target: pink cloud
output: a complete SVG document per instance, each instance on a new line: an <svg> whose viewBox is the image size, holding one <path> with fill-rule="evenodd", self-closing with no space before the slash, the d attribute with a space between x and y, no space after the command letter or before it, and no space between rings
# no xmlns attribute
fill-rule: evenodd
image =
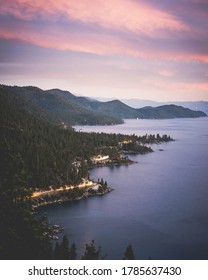
<svg viewBox="0 0 208 280"><path fill-rule="evenodd" d="M20 30L13 30L5 28L0 28L0 37L6 39L11 39L23 41L32 44L42 47L47 48L52 48L60 50L65 50L82 52L95 54L102 55L110 55L114 54L128 56L137 57L141 57L147 59L159 59L185 61L200 61L208 63L208 55L204 54L197 53L185 51L177 51L166 49L161 46L161 48L156 50L154 47L141 44L133 44L127 40L125 40L121 37L117 37L110 34L105 34L100 35L96 33L88 33L78 34L75 36L70 34L66 34L65 31L58 28L54 28L52 32L46 30L39 32L32 28L28 30L28 27L24 27ZM168 73L163 71L158 74L165 76L169 76L173 73Z"/></svg>
<svg viewBox="0 0 208 280"><path fill-rule="evenodd" d="M32 1L28 0L6 0L2 5L0 13L3 14L11 14L20 19L27 20L37 19L39 17L45 19L55 20L60 16L64 16L71 20L82 21L80 22L96 24L105 27L110 28L131 30L133 32L147 32L153 36L155 30L165 28L176 30L187 29L185 25L180 22L173 16L167 12L161 11L139 2L134 2L130 0L113 0L109 1L95 0L86 0L78 1L58 0L60 1L49 0L45 1L41 0Z"/></svg>
<svg viewBox="0 0 208 280"><path fill-rule="evenodd" d="M206 98L207 100L208 88L208 83L206 82L193 82L189 81L188 83L186 82L169 81L159 80L152 78L151 79L147 78L146 80L146 84L152 85L153 88L157 88L168 92L172 92L171 91L176 93L179 92L193 92L197 93L197 92L206 94Z"/></svg>
<svg viewBox="0 0 208 280"><path fill-rule="evenodd" d="M87 0L77 1L61 0L57 1L51 0L38 0L34 1L26 0L0 0L2 2L0 14L5 15L12 15L21 21L21 29L18 25L11 27L0 27L0 37L7 39L15 39L24 41L42 47L100 54L117 54L155 59L182 60L196 60L208 62L208 54L203 54L195 50L190 50L182 47L177 49L172 46L170 42L177 43L184 35L191 39L199 35L201 39L204 35L203 31L190 30L190 28L175 17L169 13L152 7L139 1L125 0L114 0L108 1L96 0ZM71 33L59 23L60 18L64 18L70 24L84 23L84 30ZM45 20L49 25L43 30L36 30L36 24L38 19ZM169 42L168 47L160 44L156 50L153 39L157 40L162 39ZM87 29L88 25L102 29L101 34ZM150 43L143 43L147 39L152 40Z"/></svg>
<svg viewBox="0 0 208 280"><path fill-rule="evenodd" d="M162 69L158 71L157 70L157 74L160 76L167 77L173 77L174 76L174 72L170 71L171 70Z"/></svg>

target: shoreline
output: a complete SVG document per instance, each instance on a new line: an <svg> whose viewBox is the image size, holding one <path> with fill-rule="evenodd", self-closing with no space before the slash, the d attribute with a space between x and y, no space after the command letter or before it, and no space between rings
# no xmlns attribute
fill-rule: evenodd
<svg viewBox="0 0 208 280"><path fill-rule="evenodd" d="M87 186L83 187L80 188L76 186L76 187L66 189L60 188L58 190L48 191L43 192L40 194L31 196L30 200L32 201L32 205L33 209L34 210L40 207L48 206L49 205L62 204L66 202L78 201L79 200L89 198L95 196L102 196L109 193L115 189L106 186L102 186L98 183L89 180L87 181L92 182L91 187Z"/></svg>
<svg viewBox="0 0 208 280"><path fill-rule="evenodd" d="M83 182L78 185L67 185L54 189L52 185L48 190L43 191L39 190L33 193L30 199L32 202L32 208L35 209L41 207L49 205L62 204L66 202L76 201L94 196L101 196L106 194L114 190L106 185L108 184L102 184L99 182L95 182L87 178L83 178ZM111 167L125 165L130 165L138 162L131 160L127 157L120 157L113 160L106 160L103 162L98 162L88 166L88 170L91 169L101 167ZM149 147L139 145L139 150L137 149L120 150L119 155L137 154L146 154L154 151ZM161 144L159 143L170 141L175 141L171 138L165 141L161 137L160 141L157 141L156 144Z"/></svg>

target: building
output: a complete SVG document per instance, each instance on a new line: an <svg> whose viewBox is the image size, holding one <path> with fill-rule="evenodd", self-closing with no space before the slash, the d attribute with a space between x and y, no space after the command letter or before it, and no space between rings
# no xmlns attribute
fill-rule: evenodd
<svg viewBox="0 0 208 280"><path fill-rule="evenodd" d="M99 156L95 156L91 158L92 163L95 164L102 164L108 162L109 162L109 156L107 155L103 156L101 155L97 155Z"/></svg>

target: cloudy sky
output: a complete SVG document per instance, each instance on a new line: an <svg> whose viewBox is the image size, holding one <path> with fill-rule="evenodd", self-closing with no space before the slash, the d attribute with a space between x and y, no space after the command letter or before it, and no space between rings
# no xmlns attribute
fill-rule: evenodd
<svg viewBox="0 0 208 280"><path fill-rule="evenodd" d="M44 89L56 88L65 89L79 95L119 98L131 98L150 99L159 101L208 100L208 0L46 0L0 0L0 83L11 85L34 85Z"/></svg>

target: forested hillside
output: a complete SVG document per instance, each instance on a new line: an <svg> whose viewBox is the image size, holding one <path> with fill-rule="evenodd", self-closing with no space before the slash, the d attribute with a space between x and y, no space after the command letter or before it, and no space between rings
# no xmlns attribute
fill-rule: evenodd
<svg viewBox="0 0 208 280"><path fill-rule="evenodd" d="M101 124L107 124L109 125L122 123L122 120L116 117L107 115L101 112L95 112L86 105L87 99L83 98L86 102L84 103L77 97L73 95L69 92L58 90L52 90L44 91L37 87L29 86L25 87L11 86L0 85L0 91L12 98L16 99L16 106L32 113L36 113L37 109L42 115L49 117L51 123L58 125L63 127L64 125L68 127L72 125L81 124L87 124L92 125Z"/></svg>
<svg viewBox="0 0 208 280"><path fill-rule="evenodd" d="M119 143L125 140L131 139L131 150L133 146L135 151L142 153L150 151L143 145L150 140L135 136L130 136L119 134L91 133L75 132L71 127L65 128L63 126L55 125L48 114L43 112L29 100L26 100L17 94L9 94L2 89L0 92L0 102L1 134L0 149L3 166L1 170L1 179L7 173L12 173L15 171L8 169L12 167L8 161L10 155L14 157L18 156L24 162L24 171L27 176L27 186L33 189L38 188L47 188L50 186L59 187L66 184L78 184L82 178L87 176L87 167L90 161L90 157L102 153L112 156L118 155L120 147ZM136 142L142 142L142 145L135 145ZM79 168L74 164L79 161Z"/></svg>
<svg viewBox="0 0 208 280"><path fill-rule="evenodd" d="M58 89L45 90L45 91L37 87L31 86L20 87L16 86L10 86L0 85L0 91L14 100L17 107L35 115L39 118L46 120L51 123L66 128L76 124L87 125L106 125L119 124L123 123L123 119L159 119L182 118L197 118L206 116L205 112L191 110L181 106L171 105L167 105L155 107L146 107L138 109L133 108L125 104L118 100L114 100L106 102L102 102L84 97L76 96L69 92Z"/></svg>
<svg viewBox="0 0 208 280"><path fill-rule="evenodd" d="M120 134L90 133L76 132L70 127L66 127L55 124L53 118L45 111L43 111L30 100L21 97L21 95L9 92L4 87L0 87L0 156L1 160L0 179L0 259L48 259L53 258L50 236L50 230L46 219L40 219L34 216L30 198L33 191L37 189L45 190L51 187L56 188L70 184L77 184L88 175L88 167L92 156L100 154L107 154L111 157L117 157L122 149L126 152L130 150L140 153L150 152L152 150L144 145L148 143L157 143L163 141L169 141L172 139L166 135L162 137L153 135L140 137L133 135L128 136Z"/></svg>
<svg viewBox="0 0 208 280"><path fill-rule="evenodd" d="M50 186L56 187L68 184L78 184L82 178L87 176L87 160L91 156L99 152L99 147L106 145L113 145L125 136L117 137L117 135L77 133L72 128L66 129L53 125L49 116L41 111L30 102L24 100L19 96L9 95L1 90L0 95L0 156L1 160L0 179L0 259L49 259L53 258L49 229L47 219L38 218L34 216L30 199L29 198L35 188L46 189ZM74 161L80 161L80 165L79 169L75 168Z"/></svg>
<svg viewBox="0 0 208 280"><path fill-rule="evenodd" d="M139 118L144 119L148 118L149 119L163 119L182 118L194 118L205 117L206 115L204 112L191 110L192 109L185 108L181 106L177 106L172 104L173 105L167 105L159 106L154 108L149 106L143 108L137 109L138 115Z"/></svg>
<svg viewBox="0 0 208 280"><path fill-rule="evenodd" d="M117 136L111 135L91 133L91 134L76 132L72 129L65 129L50 124L50 118L46 115L38 115L39 111L29 103L25 103L19 96L12 96L1 93L0 95L1 133L1 160L8 158L7 153L14 155L20 155L25 165L25 170L28 176L28 186L35 188L35 187L46 188L50 185L59 186L63 184L78 183L81 179L87 175L86 165L84 161L89 159L93 155L97 153L97 149L101 146L116 146L118 142ZM15 103L21 103L23 107L29 106L34 113L28 113L28 107L27 110L18 108ZM81 161L81 167L78 173L76 167L72 164L77 160ZM4 174L4 169L8 168L4 162L2 171Z"/></svg>

